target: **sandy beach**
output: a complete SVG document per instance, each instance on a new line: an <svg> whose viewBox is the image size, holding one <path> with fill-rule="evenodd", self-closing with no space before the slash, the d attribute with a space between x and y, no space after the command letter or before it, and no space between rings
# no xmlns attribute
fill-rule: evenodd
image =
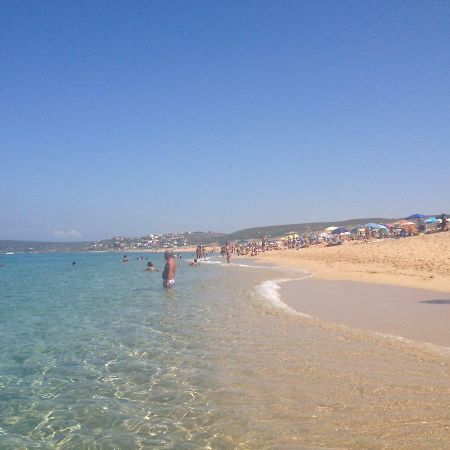
<svg viewBox="0 0 450 450"><path fill-rule="evenodd" d="M434 291L385 285L371 285L368 290L366 283L356 282L306 279L308 280L288 282L281 285L281 292L283 300L287 305L297 311L320 319L325 322L339 324L356 329L366 330L387 335L396 336L420 342L424 342L446 347L450 347L450 329L448 325L450 317L450 293L438 293Z"/></svg>
<svg viewBox="0 0 450 450"><path fill-rule="evenodd" d="M397 336L407 339L450 347L450 333L447 328L450 311L450 232L393 240L379 240L366 243L350 241L335 247L314 246L298 250L285 250L262 254L260 262L283 266L303 268L314 274L311 279L280 284L282 299L287 305L297 311L329 323L344 325L352 328Z"/></svg>
<svg viewBox="0 0 450 450"><path fill-rule="evenodd" d="M385 284L444 292L450 293L450 232L397 239L386 239L366 242L354 241L346 242L342 245L334 247L314 246L297 250L282 250L260 254L259 259L264 263L303 268L315 274L315 278L327 280L340 280L359 281L367 283Z"/></svg>

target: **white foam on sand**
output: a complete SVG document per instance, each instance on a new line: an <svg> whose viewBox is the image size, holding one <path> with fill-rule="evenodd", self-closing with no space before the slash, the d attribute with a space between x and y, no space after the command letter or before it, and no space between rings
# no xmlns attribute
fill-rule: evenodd
<svg viewBox="0 0 450 450"><path fill-rule="evenodd" d="M280 284L285 282L294 281L298 281L313 277L315 274L306 274L302 277L298 278L288 278L273 280L267 280L260 284L256 288L257 292L265 299L269 302L270 305L282 310L290 314L294 315L308 318L312 318L312 316L295 310L282 301L281 296L280 290L281 288Z"/></svg>
<svg viewBox="0 0 450 450"><path fill-rule="evenodd" d="M305 318L328 328L337 326L342 330L347 330L352 332L356 332L374 336L391 341L400 342L404 344L443 355L450 356L450 347L430 343L406 338L392 334L360 329L344 325L331 322L323 321L320 318L295 310L281 300L281 284L287 282L304 280L312 277L316 274L307 273L302 277L277 279L264 281L256 287L256 292L268 302L270 306L294 316Z"/></svg>

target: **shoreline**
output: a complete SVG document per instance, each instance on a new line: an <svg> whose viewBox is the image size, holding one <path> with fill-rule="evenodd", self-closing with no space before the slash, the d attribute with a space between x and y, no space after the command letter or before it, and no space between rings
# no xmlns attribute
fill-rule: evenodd
<svg viewBox="0 0 450 450"><path fill-rule="evenodd" d="M421 236L396 240L381 240L368 243L348 242L341 246L327 248L319 246L296 250L281 250L259 254L256 260L260 262L280 266L303 269L313 273L316 280L344 281L354 281L379 285L388 285L450 293L450 232L436 235Z"/></svg>
<svg viewBox="0 0 450 450"><path fill-rule="evenodd" d="M435 291L380 284L367 289L367 284L363 282L336 280L320 280L312 278L301 280L284 281L278 284L279 288L280 300L290 309L298 313L329 324L348 327L356 331L364 331L450 348L450 329L448 325L448 315L450 311L450 294L439 295Z"/></svg>

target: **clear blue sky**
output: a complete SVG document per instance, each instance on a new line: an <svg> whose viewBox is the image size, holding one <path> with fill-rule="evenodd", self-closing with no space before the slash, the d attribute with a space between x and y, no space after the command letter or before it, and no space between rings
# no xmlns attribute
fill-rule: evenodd
<svg viewBox="0 0 450 450"><path fill-rule="evenodd" d="M183 230L231 231L252 226L371 216L400 216L418 212L450 211L450 5L449 1L102 1L1 1L0 5L0 239L76 240Z"/></svg>

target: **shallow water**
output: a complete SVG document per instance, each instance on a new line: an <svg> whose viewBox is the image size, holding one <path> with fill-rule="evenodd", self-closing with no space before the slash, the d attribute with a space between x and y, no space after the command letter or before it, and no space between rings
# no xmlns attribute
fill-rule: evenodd
<svg viewBox="0 0 450 450"><path fill-rule="evenodd" d="M264 282L274 278L301 278L306 274L265 268L253 268L243 265L221 265L218 258L194 268L179 260L176 289L162 290L160 273L143 272L145 264L132 255L128 264L122 264L118 254L50 254L1 256L0 287L0 448L124 448L224 449L241 448L450 448L450 377L447 354L422 346L328 324L288 311ZM148 255L156 264L162 266L161 255Z"/></svg>

